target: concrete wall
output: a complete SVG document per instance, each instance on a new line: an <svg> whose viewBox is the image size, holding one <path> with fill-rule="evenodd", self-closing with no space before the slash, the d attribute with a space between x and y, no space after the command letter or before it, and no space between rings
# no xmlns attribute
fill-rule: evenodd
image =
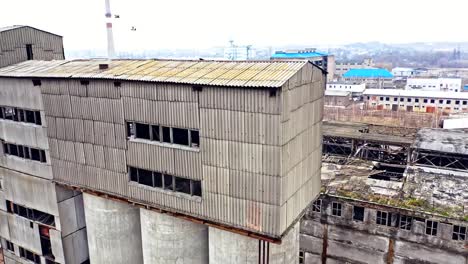
<svg viewBox="0 0 468 264"><path fill-rule="evenodd" d="M256 239L243 236L222 230L210 227L209 230L209 263L215 264L219 263L232 264L255 264L259 263L282 264L294 264L298 263L299 249L299 225L297 224L291 228L283 239L281 245L274 244Z"/></svg>
<svg viewBox="0 0 468 264"><path fill-rule="evenodd" d="M84 202L85 215L87 226L87 234L90 259L91 263L107 263L111 264L122 263L143 263L142 245L140 223L140 217L139 208L123 203L110 200L87 194L83 194Z"/></svg>
<svg viewBox="0 0 468 264"><path fill-rule="evenodd" d="M466 223L456 221L448 224L445 219L427 216L427 219L439 222L439 228L436 236L426 235L425 222L413 220L411 230L404 230L396 226L397 213L408 215L412 212L405 213L402 211L396 212L384 207L378 209L379 210L393 213L394 226L388 226L376 225L376 218L377 210L374 206L365 207L365 202L356 204L365 208L364 222L353 220L353 203L337 200L343 204L343 213L341 217L331 215L331 200L322 200L322 212L313 212L309 210L301 222L300 239L300 247L304 254L304 264L321 263L323 259L328 263L437 263L454 263L465 264L468 259L468 254L465 249L467 241L458 241L452 240L452 224L466 226Z"/></svg>
<svg viewBox="0 0 468 264"><path fill-rule="evenodd" d="M165 264L175 263L180 264L203 264L208 263L208 226L203 225L176 218L171 216L143 209L140 209L141 230L143 255L144 263Z"/></svg>

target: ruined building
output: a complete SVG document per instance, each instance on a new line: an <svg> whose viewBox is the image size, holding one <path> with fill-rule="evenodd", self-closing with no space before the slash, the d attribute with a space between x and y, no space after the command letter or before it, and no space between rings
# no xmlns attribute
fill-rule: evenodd
<svg viewBox="0 0 468 264"><path fill-rule="evenodd" d="M28 60L43 60L47 61L52 60L63 60L64 56L63 41L61 36L48 32L28 26L14 25L16 26L0 27L0 67L3 67Z"/></svg>
<svg viewBox="0 0 468 264"><path fill-rule="evenodd" d="M326 123L324 127L322 181L322 190L321 195L308 210L301 223L300 264L323 263L440 263L465 264L468 260L467 241L468 215L468 197L466 193L468 186L468 154L466 146L468 136L467 132L436 129L421 129L393 128L360 124Z"/></svg>
<svg viewBox="0 0 468 264"><path fill-rule="evenodd" d="M79 263L86 261L88 249L90 263L173 263L177 260L186 263L297 263L299 255L299 219L310 202L316 198L320 190L322 97L325 85L325 74L321 69L305 61L243 62L147 60L117 60L106 64L100 60L43 62L29 61L0 69L1 142L0 159L2 182L0 216L1 226L0 233L6 259L53 263Z"/></svg>

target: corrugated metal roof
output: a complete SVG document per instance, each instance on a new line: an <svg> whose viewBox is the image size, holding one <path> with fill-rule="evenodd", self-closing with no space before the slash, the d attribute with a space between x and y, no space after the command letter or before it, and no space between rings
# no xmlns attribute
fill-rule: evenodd
<svg viewBox="0 0 468 264"><path fill-rule="evenodd" d="M380 68L373 69L363 68L361 69L351 69L345 73L343 75L344 78L393 78L393 74L388 71L389 70L383 69L378 69Z"/></svg>
<svg viewBox="0 0 468 264"><path fill-rule="evenodd" d="M468 154L468 133L466 133L462 130L449 130L441 129L421 128L416 135L416 139L413 145L414 148L450 153L463 154L465 155Z"/></svg>
<svg viewBox="0 0 468 264"><path fill-rule="evenodd" d="M306 64L306 60L296 61L224 61L194 60L190 61L164 60L112 60L108 69L100 70L98 64L106 62L101 60L77 60L73 61L27 61L0 69L0 77L61 78L100 79L133 80L154 82L177 83L219 86L248 87L280 87Z"/></svg>
<svg viewBox="0 0 468 264"><path fill-rule="evenodd" d="M13 26L0 27L0 33L3 32L16 29L22 28L26 27L31 28L35 30L42 31L42 32L54 35L61 37L63 36L53 33L43 30L29 26L25 25L11 25Z"/></svg>
<svg viewBox="0 0 468 264"><path fill-rule="evenodd" d="M468 93L462 92L427 91L412 90L390 89L366 89L363 93L363 95L376 96L386 96L411 97L424 98L457 99L468 99Z"/></svg>

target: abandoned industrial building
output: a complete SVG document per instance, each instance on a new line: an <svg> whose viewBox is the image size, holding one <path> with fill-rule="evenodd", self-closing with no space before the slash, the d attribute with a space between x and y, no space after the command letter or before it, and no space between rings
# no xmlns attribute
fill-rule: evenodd
<svg viewBox="0 0 468 264"><path fill-rule="evenodd" d="M468 154L465 147L468 137L464 131L435 129L417 129L377 126L352 123L335 123L325 122L324 127L322 178L322 186L321 195L308 210L301 223L300 263L457 263L464 264L468 259L467 244L468 211L466 207L468 200L466 193L468 186Z"/></svg>
<svg viewBox="0 0 468 264"><path fill-rule="evenodd" d="M226 62L222 61L124 60L104 61L80 60L76 61L28 61L0 69L1 142L0 158L3 181L1 196L3 202L0 213L2 245L6 259L22 262L51 263L81 263L88 260L92 263L168 263L177 260L186 263L298 263L299 254L299 221L307 206L316 198L320 191L322 98L325 86L325 74L322 69L306 61Z"/></svg>
<svg viewBox="0 0 468 264"><path fill-rule="evenodd" d="M58 35L38 29L28 26L14 25L16 26L0 27L0 67L3 67L28 60L43 60L47 61L52 60L64 60L64 53L62 37Z"/></svg>

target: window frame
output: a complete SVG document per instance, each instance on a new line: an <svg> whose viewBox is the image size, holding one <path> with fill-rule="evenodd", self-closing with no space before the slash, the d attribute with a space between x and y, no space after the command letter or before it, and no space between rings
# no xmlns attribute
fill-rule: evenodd
<svg viewBox="0 0 468 264"><path fill-rule="evenodd" d="M452 234L452 240L461 241L465 241L467 236L467 227L465 226L457 225L453 225ZM457 230L454 229L458 228L457 229ZM463 230L465 231L462 231Z"/></svg>
<svg viewBox="0 0 468 264"><path fill-rule="evenodd" d="M312 207L312 211L315 212L321 213L322 205L322 199L317 199L313 202Z"/></svg>
<svg viewBox="0 0 468 264"><path fill-rule="evenodd" d="M332 204L332 214L333 216L342 217L342 203L337 202L333 201Z"/></svg>
<svg viewBox="0 0 468 264"><path fill-rule="evenodd" d="M425 226L426 230L425 231L426 235L437 236L438 230L438 222L436 221L430 220L426 220L426 222Z"/></svg>

